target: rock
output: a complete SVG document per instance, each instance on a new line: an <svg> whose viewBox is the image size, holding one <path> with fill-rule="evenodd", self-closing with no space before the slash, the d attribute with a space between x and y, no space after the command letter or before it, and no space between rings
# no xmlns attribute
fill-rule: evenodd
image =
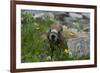
<svg viewBox="0 0 100 73"><path fill-rule="evenodd" d="M90 14L88 13L82 13L83 18L90 19Z"/></svg>
<svg viewBox="0 0 100 73"><path fill-rule="evenodd" d="M85 34L85 36L83 33L81 34L76 38L68 39L68 47L72 57L77 56L77 58L79 58L83 56L84 55L85 56L89 56L90 54L90 42L89 35ZM83 37L83 35L84 35L84 36Z"/></svg>
<svg viewBox="0 0 100 73"><path fill-rule="evenodd" d="M82 17L82 15L78 13L72 12L70 12L69 14L70 18L71 16L73 20L81 19Z"/></svg>
<svg viewBox="0 0 100 73"><path fill-rule="evenodd" d="M78 30L74 28L69 28L68 31L73 32L78 32Z"/></svg>
<svg viewBox="0 0 100 73"><path fill-rule="evenodd" d="M40 12L42 13L37 13L33 15L33 18L36 19L40 19L45 20L45 13Z"/></svg>
<svg viewBox="0 0 100 73"><path fill-rule="evenodd" d="M73 19L70 17L64 17L64 21L69 28L73 23Z"/></svg>
<svg viewBox="0 0 100 73"><path fill-rule="evenodd" d="M78 21L80 24L84 24L88 26L90 22L88 19L81 19Z"/></svg>

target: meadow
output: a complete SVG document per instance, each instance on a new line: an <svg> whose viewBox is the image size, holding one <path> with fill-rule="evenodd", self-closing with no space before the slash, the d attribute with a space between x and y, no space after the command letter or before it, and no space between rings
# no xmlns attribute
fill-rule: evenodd
<svg viewBox="0 0 100 73"><path fill-rule="evenodd" d="M39 62L54 61L60 61L75 60L80 60L89 59L89 55L87 56L84 55L80 57L74 56L73 57L69 55L67 40L65 43L65 44L64 48L61 48L55 47L55 49L52 53L50 46L49 46L46 34L47 34L49 27L51 24L55 23L56 19L52 18L54 17L45 16L45 18L38 18L32 17L34 16L30 13L26 12L23 9L21 12L21 62Z"/></svg>

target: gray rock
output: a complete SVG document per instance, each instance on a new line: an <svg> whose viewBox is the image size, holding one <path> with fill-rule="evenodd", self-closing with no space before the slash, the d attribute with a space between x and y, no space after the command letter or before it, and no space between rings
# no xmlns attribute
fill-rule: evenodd
<svg viewBox="0 0 100 73"><path fill-rule="evenodd" d="M73 19L70 17L64 17L64 22L68 24L73 24Z"/></svg>
<svg viewBox="0 0 100 73"><path fill-rule="evenodd" d="M70 12L69 14L70 18L71 16L73 20L80 19L83 17L81 14L73 12Z"/></svg>
<svg viewBox="0 0 100 73"><path fill-rule="evenodd" d="M90 19L90 14L88 13L82 13L83 17L89 19Z"/></svg>
<svg viewBox="0 0 100 73"><path fill-rule="evenodd" d="M72 57L77 56L77 58L79 58L83 56L83 55L88 56L90 55L90 42L89 35L86 34L85 36L83 33L81 34L76 38L68 39L68 44L67 42L68 46L68 47ZM83 35L84 35L84 36L83 37Z"/></svg>
<svg viewBox="0 0 100 73"><path fill-rule="evenodd" d="M81 19L77 21L81 24L84 24L88 26L90 22L88 19Z"/></svg>
<svg viewBox="0 0 100 73"><path fill-rule="evenodd" d="M78 32L78 30L74 28L69 28L68 31L71 32Z"/></svg>

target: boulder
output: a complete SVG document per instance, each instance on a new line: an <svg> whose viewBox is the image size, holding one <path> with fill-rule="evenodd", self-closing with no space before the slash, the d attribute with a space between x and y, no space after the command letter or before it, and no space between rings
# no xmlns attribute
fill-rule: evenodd
<svg viewBox="0 0 100 73"><path fill-rule="evenodd" d="M85 36L83 32L82 34L81 34L76 38L68 39L68 42L67 42L69 50L71 57L77 56L77 58L79 58L83 56L89 56L90 54L90 43L89 34L85 34Z"/></svg>

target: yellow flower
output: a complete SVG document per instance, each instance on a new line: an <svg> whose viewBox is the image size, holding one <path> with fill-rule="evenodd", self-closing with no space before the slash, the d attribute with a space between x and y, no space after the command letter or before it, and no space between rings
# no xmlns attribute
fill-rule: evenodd
<svg viewBox="0 0 100 73"><path fill-rule="evenodd" d="M70 31L70 35L75 35L75 33L71 32Z"/></svg>
<svg viewBox="0 0 100 73"><path fill-rule="evenodd" d="M64 52L67 53L68 53L68 49L65 49Z"/></svg>

